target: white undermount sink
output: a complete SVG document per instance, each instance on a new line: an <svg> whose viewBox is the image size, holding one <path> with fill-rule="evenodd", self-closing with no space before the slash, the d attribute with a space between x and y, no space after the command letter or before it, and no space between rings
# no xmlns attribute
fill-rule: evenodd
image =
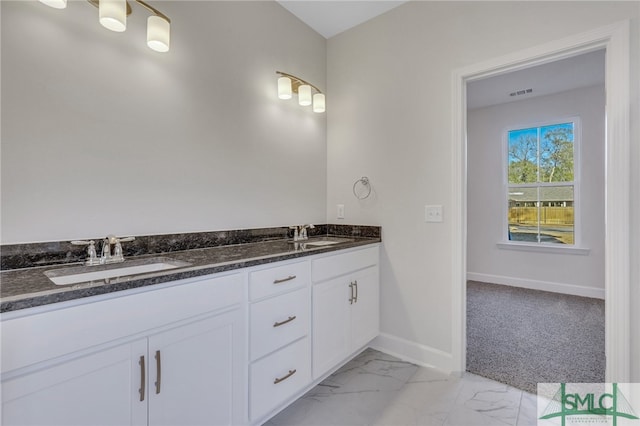
<svg viewBox="0 0 640 426"><path fill-rule="evenodd" d="M320 247L333 245L343 243L349 242L353 242L353 239L349 238L335 237L312 237L307 240L301 240L296 242L307 247Z"/></svg>
<svg viewBox="0 0 640 426"><path fill-rule="evenodd" d="M190 263L163 257L141 260L126 261L120 264L104 265L92 267L92 266L73 267L61 269L45 271L45 275L56 285L67 285L93 281L98 281L112 278L129 276L166 270L189 266ZM98 270L93 268L101 268Z"/></svg>
<svg viewBox="0 0 640 426"><path fill-rule="evenodd" d="M341 243L338 241L331 241L325 240L323 241L316 241L306 242L305 244L308 246L326 246Z"/></svg>

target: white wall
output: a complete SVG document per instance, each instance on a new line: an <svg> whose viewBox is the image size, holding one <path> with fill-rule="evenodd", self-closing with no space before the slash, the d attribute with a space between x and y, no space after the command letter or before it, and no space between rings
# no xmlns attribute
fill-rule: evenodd
<svg viewBox="0 0 640 426"><path fill-rule="evenodd" d="M276 98L276 69L299 75L325 90L326 40L275 2L161 1L156 6L172 19L172 45L169 54L157 54L146 47L146 12L133 2L126 33L112 33L97 23L97 9L83 1L70 1L66 10L55 10L35 1L2 1L2 222L2 243L30 242L116 235L139 235L273 226L326 221L326 116Z"/></svg>
<svg viewBox="0 0 640 426"><path fill-rule="evenodd" d="M638 40L639 2L426 2L417 1L407 3L367 23L328 40L328 91L333 98L328 113L328 184L327 213L329 221L335 221L335 204L345 203L346 222L382 225L384 246L381 267L381 345L392 346L419 361L447 369L451 368L452 328L452 227L450 207L454 196L452 192L452 117L451 82L453 70L626 19L632 19L632 37L633 115L638 118ZM351 193L351 184L361 175L369 176L376 192L376 198L366 203L358 202ZM424 204L443 204L445 221L440 224L424 223ZM633 143L632 170L640 168L638 143ZM638 253L639 229L634 222L632 252ZM634 325L636 355L640 355L640 330ZM631 280L637 290L639 276L637 267ZM634 142L640 139L636 124L631 137ZM639 194L629 194L637 207ZM640 381L640 367L634 365L636 378ZM633 188L638 189L638 176L635 172ZM640 217L636 207L630 217ZM640 306L637 291L635 305Z"/></svg>
<svg viewBox="0 0 640 426"><path fill-rule="evenodd" d="M586 296L604 298L604 223L605 92L603 86L593 86L509 103L470 110L467 116L467 187L468 191L467 218L467 266L468 278L501 284L522 285L536 288ZM590 250L587 255L530 252L500 249L495 244L503 239L505 195L503 191L504 160L503 145L504 132L509 128L576 116L580 118L581 128L579 144L581 162L579 208L581 223L578 230L582 240L579 246Z"/></svg>

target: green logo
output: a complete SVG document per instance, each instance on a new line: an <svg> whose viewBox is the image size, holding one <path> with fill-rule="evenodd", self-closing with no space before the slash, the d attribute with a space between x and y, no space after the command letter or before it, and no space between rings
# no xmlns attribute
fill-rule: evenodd
<svg viewBox="0 0 640 426"><path fill-rule="evenodd" d="M639 419L628 401L620 390L617 383L613 383L610 392L581 392L567 393L566 383L561 383L560 387L539 418L542 420L560 417L562 422L562 426L565 426L566 418L572 416L590 416L611 417L613 421L613 426L617 426L617 421L619 417L633 420Z"/></svg>

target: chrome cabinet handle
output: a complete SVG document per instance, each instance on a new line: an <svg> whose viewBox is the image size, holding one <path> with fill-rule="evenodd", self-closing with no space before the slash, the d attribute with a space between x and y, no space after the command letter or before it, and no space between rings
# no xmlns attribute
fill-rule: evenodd
<svg viewBox="0 0 640 426"><path fill-rule="evenodd" d="M354 282L355 292L354 303L357 303L358 299L358 283L356 279Z"/></svg>
<svg viewBox="0 0 640 426"><path fill-rule="evenodd" d="M297 372L296 368L292 370L289 370L288 374L287 374L281 378L277 378L274 380L274 384L277 384L287 379Z"/></svg>
<svg viewBox="0 0 640 426"><path fill-rule="evenodd" d="M160 350L157 350L155 354L156 364L157 369L156 371L157 375L157 379L155 383L156 389L156 394L159 394L161 390L161 357Z"/></svg>
<svg viewBox="0 0 640 426"><path fill-rule="evenodd" d="M145 374L146 370L145 365L145 356L140 356L139 362L141 374L141 387L139 388L140 400L140 401L144 401L146 390L146 379Z"/></svg>
<svg viewBox="0 0 640 426"><path fill-rule="evenodd" d="M291 275L286 278L281 279L277 279L273 281L273 284L278 284L293 280L294 279L298 276L295 275Z"/></svg>
<svg viewBox="0 0 640 426"><path fill-rule="evenodd" d="M350 291L350 296L349 300L350 304L353 304L355 300L354 295L354 284L352 281L349 285Z"/></svg>
<svg viewBox="0 0 640 426"><path fill-rule="evenodd" d="M296 316L289 316L288 319L281 322L275 322L273 326L275 329L275 327L279 327L288 323L296 319Z"/></svg>

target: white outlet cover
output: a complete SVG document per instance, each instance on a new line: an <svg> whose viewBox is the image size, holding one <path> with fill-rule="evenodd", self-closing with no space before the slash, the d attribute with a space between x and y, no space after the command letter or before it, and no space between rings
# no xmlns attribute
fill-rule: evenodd
<svg viewBox="0 0 640 426"><path fill-rule="evenodd" d="M340 219L344 219L344 214L345 216L344 209L344 204L337 204L337 218Z"/></svg>
<svg viewBox="0 0 640 426"><path fill-rule="evenodd" d="M443 222L443 209L442 205L425 205L425 222Z"/></svg>

